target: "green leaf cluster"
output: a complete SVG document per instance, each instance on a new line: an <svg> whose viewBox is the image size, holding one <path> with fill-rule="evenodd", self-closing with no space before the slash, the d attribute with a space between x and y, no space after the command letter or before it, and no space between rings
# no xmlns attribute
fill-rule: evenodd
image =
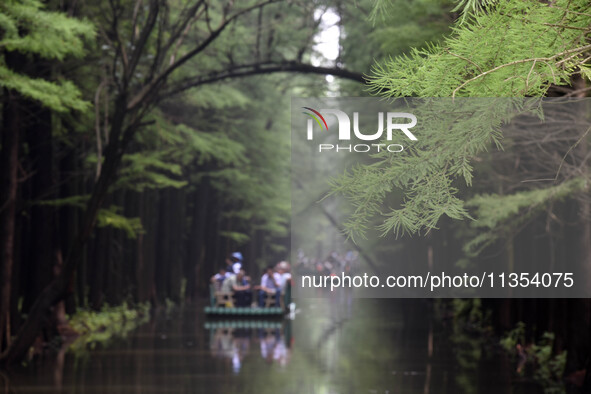
<svg viewBox="0 0 591 394"><path fill-rule="evenodd" d="M524 322L518 322L516 326L501 338L500 344L507 353L514 354L516 349L520 345L520 356L525 358L524 362L532 364L534 368L533 377L546 388L545 392L553 392L552 389L556 389L556 392L563 392L559 388L562 384L562 380L566 366L567 352L566 350L556 354L554 348L555 334L550 332L544 332L538 342L526 345L526 326ZM521 368L521 373L525 370Z"/></svg>
<svg viewBox="0 0 591 394"><path fill-rule="evenodd" d="M379 218L378 230L383 233L411 234L436 228L441 215L459 219L472 217L459 194L472 185L475 159L491 148L502 149L502 126L523 112L543 117L539 100L522 98L543 96L552 85L569 85L573 75L588 72L586 63L591 50L588 35L591 22L591 3L583 0L558 0L550 5L536 0L486 2L484 9L474 9L481 2L463 1L457 6L465 8L465 20L457 22L444 40L376 64L369 79L370 92L388 98L419 97L424 99L412 112L420 119L419 141L413 142L403 153L395 155L377 154L372 164L355 167L332 182L333 192L343 194L352 202L355 209L345 227L350 236L362 234L374 225L374 219ZM565 194L581 192L580 182L565 184L562 190ZM533 212L538 205L532 195L524 194L513 198L529 202ZM384 206L390 196L400 190L402 197L392 206ZM540 191L536 196L543 200L556 192ZM507 210L504 219L523 212ZM484 220L491 220L489 214Z"/></svg>
<svg viewBox="0 0 591 394"><path fill-rule="evenodd" d="M116 229L123 230L129 238L136 238L138 234L142 233L143 229L140 218L128 218L120 214L121 208L117 206L113 205L107 208L100 209L97 216L97 227L112 227Z"/></svg>
<svg viewBox="0 0 591 394"><path fill-rule="evenodd" d="M415 99L412 111L421 121L417 128L418 141L409 143L403 152L395 155L385 152L375 154L373 164L357 166L331 182L332 192L344 194L352 203L355 209L346 225L349 235L363 234L374 217L382 219L378 229L385 235L391 231L398 235L437 228L437 223L442 214L454 219L470 218L469 214L458 194L462 185L472 186L473 158L491 146L501 147L501 126L519 113L539 111L539 99L528 100L499 98L451 99ZM389 195L396 190L402 191L402 197L395 206L385 206Z"/></svg>
<svg viewBox="0 0 591 394"><path fill-rule="evenodd" d="M373 92L388 97L402 97L406 96L435 97L463 96L472 97L509 97L542 96L551 85L568 84L571 76L585 60L585 55L591 48L587 41L591 6L584 0L573 1L563 0L555 2L552 6L535 0L512 1L500 0L486 12L480 12L462 24L456 24L451 35L441 43L432 45L425 49L415 49L410 54L397 57L376 65L370 78L370 85Z"/></svg>
<svg viewBox="0 0 591 394"><path fill-rule="evenodd" d="M32 57L34 56L46 59L62 60L67 56L74 56L79 57L85 54L84 41L91 39L94 35L94 26L86 21L75 19L58 12L46 11L42 2L35 0L24 0L20 1L8 0L0 4L0 48L5 55L0 60L0 86L15 91L28 98L39 101L43 105L56 111L63 112L71 109L82 111L89 108L89 103L83 100L80 90L71 82L66 80L50 80L32 77L11 68L6 62L6 53L15 52Z"/></svg>
<svg viewBox="0 0 591 394"><path fill-rule="evenodd" d="M518 229L530 219L544 210L552 203L563 200L574 194L582 192L586 187L587 182L584 178L578 177L560 184L531 190L520 191L510 195L486 194L476 195L467 201L466 205L474 210L474 215L477 219L470 224L477 231L470 241L464 245L465 252L470 256L476 256L485 248L503 236L511 234Z"/></svg>
<svg viewBox="0 0 591 394"><path fill-rule="evenodd" d="M84 354L98 345L104 345L114 338L119 338L124 337L133 330L150 319L150 303L144 303L131 306L124 302L120 305L116 306L112 306L105 304L100 311L96 311L87 309L78 309L74 315L68 317L68 322L72 329L80 335L70 346L69 350L79 355Z"/></svg>

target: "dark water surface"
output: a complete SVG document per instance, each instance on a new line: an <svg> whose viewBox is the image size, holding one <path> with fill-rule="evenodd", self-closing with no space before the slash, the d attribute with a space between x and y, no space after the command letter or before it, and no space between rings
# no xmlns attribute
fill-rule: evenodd
<svg viewBox="0 0 591 394"><path fill-rule="evenodd" d="M281 393L355 394L360 393L542 393L541 389L534 384L521 382L514 373L516 363L498 352L482 346L478 337L455 333L450 320L435 319L429 301L366 300L306 300L299 302L295 320L268 320L257 328L239 328L233 327L205 328L206 320L199 307L187 307L167 314L163 312L125 338L117 340L105 348L98 348L81 355L65 352L50 360L0 375L0 393Z"/></svg>

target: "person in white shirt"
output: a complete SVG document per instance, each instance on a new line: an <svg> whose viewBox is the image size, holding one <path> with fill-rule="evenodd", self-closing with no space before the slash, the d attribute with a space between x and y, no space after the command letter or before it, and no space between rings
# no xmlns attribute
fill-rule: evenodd
<svg viewBox="0 0 591 394"><path fill-rule="evenodd" d="M281 278L279 274L274 271L272 266L268 266L266 269L264 274L261 279L261 283L259 293L259 306L264 307L265 305L265 294L270 294L275 295L275 302L278 307L280 304L281 288L279 284L281 282Z"/></svg>
<svg viewBox="0 0 591 394"><path fill-rule="evenodd" d="M232 266L232 270L235 274L239 274L238 273L243 266L243 255L239 252L235 252L231 255Z"/></svg>
<svg viewBox="0 0 591 394"><path fill-rule="evenodd" d="M285 261L280 261L276 266L276 270L278 274L280 279L279 282L279 286L282 292L284 292L286 284L290 279L291 281L290 265L289 263Z"/></svg>
<svg viewBox="0 0 591 394"><path fill-rule="evenodd" d="M214 285L216 290L218 291L221 289L224 282L229 276L229 273L227 272L225 267L221 267L219 271L219 272L212 276L210 280Z"/></svg>

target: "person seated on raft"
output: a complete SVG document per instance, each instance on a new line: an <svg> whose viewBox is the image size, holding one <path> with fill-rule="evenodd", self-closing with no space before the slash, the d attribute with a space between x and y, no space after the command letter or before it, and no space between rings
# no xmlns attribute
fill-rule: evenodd
<svg viewBox="0 0 591 394"><path fill-rule="evenodd" d="M289 263L285 261L278 262L275 268L280 278L280 280L278 283L280 288L283 293L287 284L287 282L291 281L291 267Z"/></svg>
<svg viewBox="0 0 591 394"><path fill-rule="evenodd" d="M232 270L236 275L240 269L243 268L243 255L239 252L235 252L230 256L230 261Z"/></svg>
<svg viewBox="0 0 591 394"><path fill-rule="evenodd" d="M222 289L223 292L232 292L236 300L235 305L237 307L245 307L250 306L252 299L251 285L245 275L244 269L240 269L236 275L232 275L223 282Z"/></svg>
<svg viewBox="0 0 591 394"><path fill-rule="evenodd" d="M225 266L222 266L219 271L219 272L212 276L210 280L213 285L214 283L215 290L218 291L221 289L224 282L229 276Z"/></svg>
<svg viewBox="0 0 591 394"><path fill-rule="evenodd" d="M275 296L275 302L276 306L280 305L281 288L280 285L281 279L278 273L274 272L273 267L269 265L266 269L264 274L261 279L261 283L259 293L259 307L265 307L265 294L270 294Z"/></svg>

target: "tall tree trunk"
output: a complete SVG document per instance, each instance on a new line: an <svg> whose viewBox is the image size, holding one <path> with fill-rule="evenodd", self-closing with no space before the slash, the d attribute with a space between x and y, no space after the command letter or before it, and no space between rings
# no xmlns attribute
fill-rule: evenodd
<svg viewBox="0 0 591 394"><path fill-rule="evenodd" d="M591 354L591 299L574 299L569 310L569 320L570 325L569 330L568 353L566 369L566 373L587 367L585 382L586 389L591 391L591 365L589 361ZM589 196L591 189L588 184L589 174L588 167L583 167L583 175L587 180L587 186L579 202L580 210L580 227L578 231L578 235L575 260L582 268L576 282L587 288L591 285L591 202ZM590 139L586 138L576 148L580 157L586 158L588 156ZM573 87L582 91L586 86L586 82L580 75L573 80ZM588 104L584 107L578 107L581 109L577 115L582 119L586 118L589 108ZM584 97L584 93L579 93L577 97Z"/></svg>
<svg viewBox="0 0 591 394"><path fill-rule="evenodd" d="M182 242L185 234L186 202L186 196L183 189L170 189L171 197L170 216L171 218L169 231L172 236L170 239L170 257L168 289L168 297L178 304L181 300L181 296L183 273L183 258L185 255L184 251L186 243Z"/></svg>
<svg viewBox="0 0 591 394"><path fill-rule="evenodd" d="M116 111L113 117L111 129L111 142L105 150L105 157L102 170L87 204L82 225L60 273L43 291L32 306L27 319L19 331L15 339L0 357L0 364L10 363L22 359L37 335L44 319L51 306L64 297L73 276L85 250L84 246L94 228L97 214L103 202L114 179L127 143L133 134L131 129L124 133L124 122L127 112L127 101L125 96L119 96L115 101L115 107ZM16 172L13 178L16 182Z"/></svg>
<svg viewBox="0 0 591 394"><path fill-rule="evenodd" d="M157 219L158 192L153 190L146 190L140 195L141 206L140 215L143 227L145 231L138 238L138 250L136 267L137 297L140 302L150 301L155 302L155 270L158 218Z"/></svg>
<svg viewBox="0 0 591 394"><path fill-rule="evenodd" d="M170 234L171 222L172 219L170 214L171 200L171 190L168 188L160 191L160 198L158 208L158 232L156 249L157 251L156 256L157 260L156 262L155 279L157 299L159 303L164 302L168 294L168 287L170 272L170 268L172 256L171 249L171 240L172 234Z"/></svg>
<svg viewBox="0 0 591 394"><path fill-rule="evenodd" d="M206 271L204 268L205 261L206 243L207 213L210 206L210 198L211 188L208 177L204 177L198 186L193 199L193 208L192 213L191 228L188 241L188 254L186 267L187 285L187 295L192 298L196 296L198 292L203 292L209 282L203 279L202 273Z"/></svg>
<svg viewBox="0 0 591 394"><path fill-rule="evenodd" d="M60 148L67 152L59 163L60 171L60 176L65 179L60 179L61 186L60 189L60 199L83 194L82 183L80 177L74 177L70 178L77 168L76 148L69 147L62 144ZM79 208L67 205L60 208L59 213L60 242L59 246L63 252L68 250L69 245L73 244L76 235L78 231L79 213ZM85 287L86 289L86 258L83 258L79 265L76 277L75 293L78 306L85 306L86 301ZM66 312L70 313L75 312L68 307Z"/></svg>
<svg viewBox="0 0 591 394"><path fill-rule="evenodd" d="M36 104L26 103L27 112L34 115L28 117L25 128L27 145L29 149L30 165L29 172L31 176L28 181L30 193L29 198L32 203L29 214L30 230L28 235L30 250L26 268L29 275L26 279L28 283L27 290L24 295L23 309L26 313L43 289L47 286L53 277L54 268L56 264L54 244L54 239L59 235L56 229L55 207L38 204L38 201L56 199L56 185L53 168L53 154L51 120L51 114L49 110L43 108Z"/></svg>
<svg viewBox="0 0 591 394"><path fill-rule="evenodd" d="M91 261L92 267L90 271L91 275L88 279L89 293L89 303L92 308L99 311L105 300L104 298L105 284L105 266L108 264L110 251L108 242L110 230L109 228L99 228L95 231L95 235L92 243L94 247L91 257Z"/></svg>
<svg viewBox="0 0 591 394"><path fill-rule="evenodd" d="M4 126L1 135L0 170L0 351L4 348L3 344L10 344L10 310L12 273L14 261L15 219L18 182L17 174L18 164L19 130L21 122L18 100L13 92L6 91L4 97L9 97L9 101L5 103L3 116Z"/></svg>

